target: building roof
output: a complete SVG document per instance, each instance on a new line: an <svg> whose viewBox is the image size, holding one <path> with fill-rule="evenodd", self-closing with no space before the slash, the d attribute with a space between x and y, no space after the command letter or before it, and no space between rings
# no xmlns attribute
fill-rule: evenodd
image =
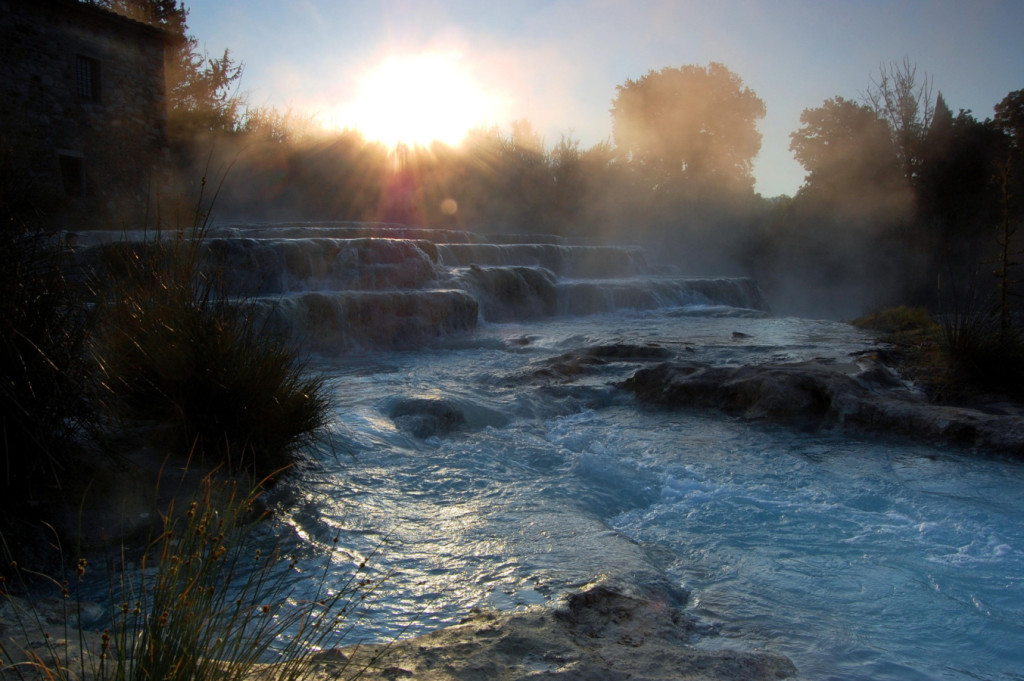
<svg viewBox="0 0 1024 681"><path fill-rule="evenodd" d="M160 27L141 22L101 7L89 0L14 0L15 3L32 6L37 8L50 7L67 12L70 15L123 30L132 31L161 40L168 46L174 46L184 42L184 38Z"/></svg>

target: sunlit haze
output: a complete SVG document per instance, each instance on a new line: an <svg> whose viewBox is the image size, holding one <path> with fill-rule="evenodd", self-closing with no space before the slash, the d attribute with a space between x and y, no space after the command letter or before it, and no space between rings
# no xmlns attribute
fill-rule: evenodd
<svg viewBox="0 0 1024 681"><path fill-rule="evenodd" d="M764 101L768 114L759 126L764 139L754 167L757 191L766 196L795 193L805 174L789 150L789 134L798 128L800 113L836 95L858 100L882 64L908 59L929 76L952 110L969 109L979 120L992 116L992 108L1009 92L1024 88L1024 42L1018 39L1024 16L1023 2L934 0L928 2L779 0L773 2L664 0L630 3L599 0L559 0L489 3L461 0L354 2L319 0L283 3L272 0L187 0L189 29L212 55L226 48L245 66L241 87L251 104L311 115L330 128L354 128L386 143L457 142L473 125L508 127L513 120L528 118L550 147L566 134L588 147L611 137L610 107L618 85L663 67L722 62Z"/></svg>
<svg viewBox="0 0 1024 681"><path fill-rule="evenodd" d="M358 84L352 97L332 108L328 105L324 121L331 128L357 128L368 140L379 141L392 148L399 143L427 146L434 140L457 146L470 128L495 118L500 106L500 97L488 94L458 53L453 51L448 53L397 54L387 57L358 75Z"/></svg>

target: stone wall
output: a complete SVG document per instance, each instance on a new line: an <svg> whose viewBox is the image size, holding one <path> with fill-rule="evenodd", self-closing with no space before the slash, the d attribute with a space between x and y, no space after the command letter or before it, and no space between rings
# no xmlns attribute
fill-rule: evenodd
<svg viewBox="0 0 1024 681"><path fill-rule="evenodd" d="M95 226L100 223L137 221L168 162L164 53L169 36L159 30L73 0L0 0L0 201L57 214L68 227Z"/></svg>

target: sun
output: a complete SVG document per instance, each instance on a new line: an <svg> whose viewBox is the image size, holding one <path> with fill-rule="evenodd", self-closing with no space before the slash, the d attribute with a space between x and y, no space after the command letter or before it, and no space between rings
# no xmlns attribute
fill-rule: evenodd
<svg viewBox="0 0 1024 681"><path fill-rule="evenodd" d="M345 113L349 124L356 128L369 140L379 141L392 148L400 144L427 146L435 140L454 146L460 142L469 130L485 121L489 113L488 97L457 53L423 53L419 54L389 56L368 69L360 78L354 100Z"/></svg>

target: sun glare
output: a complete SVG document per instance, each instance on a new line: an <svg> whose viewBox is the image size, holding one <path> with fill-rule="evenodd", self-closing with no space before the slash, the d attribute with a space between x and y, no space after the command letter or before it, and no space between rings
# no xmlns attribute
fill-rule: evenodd
<svg viewBox="0 0 1024 681"><path fill-rule="evenodd" d="M390 57L370 68L361 79L353 102L345 114L347 124L360 130L367 139L379 141L390 147L403 143L410 145L428 145L435 140L454 146L459 143L470 129L481 124L489 117L487 99L480 86L455 54L421 54Z"/></svg>

